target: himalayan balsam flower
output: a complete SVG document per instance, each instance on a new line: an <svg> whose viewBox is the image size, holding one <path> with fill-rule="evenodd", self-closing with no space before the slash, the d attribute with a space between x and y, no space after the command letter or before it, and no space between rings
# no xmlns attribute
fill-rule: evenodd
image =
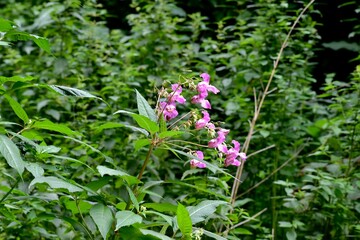
<svg viewBox="0 0 360 240"><path fill-rule="evenodd" d="M178 84L172 84L172 88L173 92L170 93L168 98L168 102L170 103L174 103L175 101L181 104L184 104L186 101L186 99L181 95L182 91L182 87Z"/></svg>
<svg viewBox="0 0 360 240"><path fill-rule="evenodd" d="M225 165L226 167L230 165L239 166L241 162L236 158L240 157L244 162L246 159L246 154L243 152L239 153L240 149L240 144L238 141L234 140L232 142L234 146L235 147L228 149L230 150L224 149L225 156L226 154L225 161Z"/></svg>
<svg viewBox="0 0 360 240"><path fill-rule="evenodd" d="M176 109L175 103L160 102L160 111L162 111L164 116L165 120L168 121L174 118L178 115L178 111Z"/></svg>
<svg viewBox="0 0 360 240"><path fill-rule="evenodd" d="M212 93L216 94L219 92L220 92L217 88L209 84L210 80L210 75L206 73L203 73L199 76L204 80L197 85L197 90L199 94L192 97L191 102L194 103L200 103L203 108L207 109L211 109L211 105L209 101L205 99L208 95L208 91L212 92Z"/></svg>
<svg viewBox="0 0 360 240"><path fill-rule="evenodd" d="M206 163L200 161L195 159L191 159L193 160L190 160L190 163L191 167L196 168L196 167L201 168L206 168ZM204 158L203 152L201 151L196 151L196 154L195 154L198 159L203 160Z"/></svg>
<svg viewBox="0 0 360 240"><path fill-rule="evenodd" d="M226 129L221 129L216 133L218 134L217 138L215 138L209 141L208 143L208 147L211 148L217 148L221 151L223 152L224 146L225 148L227 147L223 144L225 140L226 136L230 131Z"/></svg>
<svg viewBox="0 0 360 240"><path fill-rule="evenodd" d="M199 120L195 123L195 127L196 129L200 129L203 128L209 124L210 118L209 113L206 111L202 111L203 114L203 118Z"/></svg>

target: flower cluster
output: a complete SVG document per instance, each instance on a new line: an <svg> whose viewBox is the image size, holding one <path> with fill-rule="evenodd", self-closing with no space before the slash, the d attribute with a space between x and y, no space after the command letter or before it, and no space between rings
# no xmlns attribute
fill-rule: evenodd
<svg viewBox="0 0 360 240"><path fill-rule="evenodd" d="M220 128L216 128L214 124L211 121L210 115L208 111L204 110L202 112L203 117L195 122L195 129L207 129L214 136L216 131L217 136L208 142L208 147L213 148L218 150L220 156L225 156L224 163L225 167L232 165L235 166L239 166L241 162L246 160L246 155L244 152L240 152L240 144L237 140L232 140L233 147L229 148L226 144L226 137L231 130ZM174 118L178 115L178 111L176 109L176 103L183 104L187 101L181 94L182 92L182 86L178 84L172 84L172 92L167 95L166 100L159 102L159 110L163 115L166 121L168 121ZM211 103L206 99L208 96L208 91L216 94L220 92L216 87L210 84L210 75L206 73L203 73L199 76L204 80L197 84L196 88L197 94L191 98L191 103L195 104L200 103L201 107L205 109L211 109ZM204 152L197 150L194 155L196 158L190 160L191 167L196 168L206 168L206 163L203 162L204 156Z"/></svg>
<svg viewBox="0 0 360 240"><path fill-rule="evenodd" d="M168 96L167 101L163 101L159 103L160 108L160 112L162 112L166 121L168 121L174 118L178 115L178 111L176 109L176 102L183 104L186 102L186 99L181 95L182 91L182 87L178 84L172 84L172 90L173 90Z"/></svg>

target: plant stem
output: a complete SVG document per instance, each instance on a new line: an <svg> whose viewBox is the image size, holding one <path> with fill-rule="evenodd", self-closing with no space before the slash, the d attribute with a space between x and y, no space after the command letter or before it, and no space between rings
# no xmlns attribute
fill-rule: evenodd
<svg viewBox="0 0 360 240"><path fill-rule="evenodd" d="M146 158L144 162L137 178L139 179L137 180L141 180L143 174L148 163L150 159L151 154L155 146L156 145L152 142L147 153Z"/></svg>
<svg viewBox="0 0 360 240"><path fill-rule="evenodd" d="M250 129L244 144L243 152L247 153L249 146L254 130L256 122L260 114L261 108L267 95L269 94L269 89L279 63L282 54L296 25L307 10L314 2L316 0L311 0L305 7L296 19L289 31L284 41L283 42L277 57L275 61L274 66L264 91L262 95L258 104L255 100L255 110L253 118L250 124ZM233 184L232 189L230 201L232 205L234 205L239 186L240 186L240 182L245 162L246 161L242 161L240 166L237 170L235 180Z"/></svg>
<svg viewBox="0 0 360 240"><path fill-rule="evenodd" d="M2 203L10 194L17 185L19 183L20 179L20 177L18 177L16 182L6 194L1 198L0 203Z"/></svg>

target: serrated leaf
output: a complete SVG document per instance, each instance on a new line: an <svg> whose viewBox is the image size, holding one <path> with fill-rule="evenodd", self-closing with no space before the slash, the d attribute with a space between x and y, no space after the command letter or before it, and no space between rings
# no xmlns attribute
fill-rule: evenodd
<svg viewBox="0 0 360 240"><path fill-rule="evenodd" d="M6 98L14 112L26 125L29 121L29 119L27 114L20 104L17 101L7 94L4 94L5 99Z"/></svg>
<svg viewBox="0 0 360 240"><path fill-rule="evenodd" d="M166 132L162 132L159 134L159 138L163 139L161 138L171 137L183 134L185 132L181 131L164 131Z"/></svg>
<svg viewBox="0 0 360 240"><path fill-rule="evenodd" d="M20 154L20 152L18 148L8 137L4 135L0 135L0 152L10 166L16 170L21 176L23 172L25 167L25 163L22 158Z"/></svg>
<svg viewBox="0 0 360 240"><path fill-rule="evenodd" d="M220 205L228 204L228 203L224 201L214 200L206 200L194 207L192 206L187 207L190 216L193 224L195 224L204 221L204 220L215 212L217 207Z"/></svg>
<svg viewBox="0 0 360 240"><path fill-rule="evenodd" d="M57 85L48 85L48 87L49 87L58 93L64 96L72 96L86 98L94 98L102 100L101 98L91 94L89 92L82 90L70 87Z"/></svg>
<svg viewBox="0 0 360 240"><path fill-rule="evenodd" d="M113 216L111 211L108 207L103 205L104 204L97 204L93 206L90 211L90 215L94 221L98 228L104 240L106 237L110 229L113 222Z"/></svg>
<svg viewBox="0 0 360 240"><path fill-rule="evenodd" d="M192 232L192 223L189 212L188 211L183 205L179 203L177 208L176 217L177 223L180 230L184 237L189 237Z"/></svg>
<svg viewBox="0 0 360 240"><path fill-rule="evenodd" d="M13 29L12 29L8 31L7 32L4 37L10 40L15 41L26 41L30 40L32 41L42 49L48 53L51 54L50 44L49 43L48 39L36 35L23 32Z"/></svg>
<svg viewBox="0 0 360 240"><path fill-rule="evenodd" d="M139 114L148 118L154 122L157 122L157 119L156 114L152 107L149 104L145 98L136 90L137 105L139 113Z"/></svg>
<svg viewBox="0 0 360 240"><path fill-rule="evenodd" d="M132 225L136 223L141 223L142 221L142 217L130 211L124 210L126 211L121 211L117 212L115 217L117 221L115 230L116 232L119 228Z"/></svg>
<svg viewBox="0 0 360 240"><path fill-rule="evenodd" d="M8 77L0 76L0 84L2 84L6 82L26 82L34 80L34 77L29 76L25 77L17 76Z"/></svg>
<svg viewBox="0 0 360 240"><path fill-rule="evenodd" d="M134 145L135 151L137 151L141 148L143 147L151 144L151 141L148 139L139 139L135 141Z"/></svg>
<svg viewBox="0 0 360 240"><path fill-rule="evenodd" d="M74 131L73 131L68 127L62 124L53 123L52 121L48 120L39 120L41 121L36 121L32 126L32 128L42 129L49 130L57 132L70 136L77 135L78 133Z"/></svg>
<svg viewBox="0 0 360 240"><path fill-rule="evenodd" d="M56 177L50 176L48 177L39 177L34 179L29 185L29 188L37 183L47 183L51 188L58 189L56 188L66 189L70 192L80 192L84 190L70 183Z"/></svg>

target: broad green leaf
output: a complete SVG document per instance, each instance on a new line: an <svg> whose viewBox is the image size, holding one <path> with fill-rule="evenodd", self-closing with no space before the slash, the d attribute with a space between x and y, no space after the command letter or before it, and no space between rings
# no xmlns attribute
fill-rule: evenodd
<svg viewBox="0 0 360 240"><path fill-rule="evenodd" d="M49 130L57 132L70 136L77 135L78 133L74 131L73 131L68 127L64 125L55 123L49 120L42 120L40 121L36 121L32 126L32 128Z"/></svg>
<svg viewBox="0 0 360 240"><path fill-rule="evenodd" d="M171 227L173 224L173 218L169 216L155 211L150 211L148 210L144 213L147 214L152 214L162 217Z"/></svg>
<svg viewBox="0 0 360 240"><path fill-rule="evenodd" d="M13 24L14 26L13 22L10 21L2 18L0 18L0 32L6 32L12 29L13 29Z"/></svg>
<svg viewBox="0 0 360 240"><path fill-rule="evenodd" d="M181 131L164 131L166 132L162 132L159 134L159 138L163 139L161 138L171 137L183 134L185 132Z"/></svg>
<svg viewBox="0 0 360 240"><path fill-rule="evenodd" d="M25 77L17 76L8 77L0 76L0 85L6 82L26 82L34 80L34 78L30 76Z"/></svg>
<svg viewBox="0 0 360 240"><path fill-rule="evenodd" d="M185 238L189 238L191 233L192 233L192 222L188 211L183 205L179 203L177 208L176 217L177 223L179 228L181 232Z"/></svg>
<svg viewBox="0 0 360 240"><path fill-rule="evenodd" d="M146 137L149 136L149 133L144 129L129 125L125 125L126 128L129 128L134 131L140 132L146 136Z"/></svg>
<svg viewBox="0 0 360 240"><path fill-rule="evenodd" d="M297 234L294 228L289 229L291 230L286 231L286 234L287 240L296 240L297 236Z"/></svg>
<svg viewBox="0 0 360 240"><path fill-rule="evenodd" d="M22 158L20 154L20 152L18 148L8 137L4 135L0 135L0 152L10 166L16 170L21 176L23 172L25 167L25 163Z"/></svg>
<svg viewBox="0 0 360 240"><path fill-rule="evenodd" d="M92 204L91 204L87 201L80 200L76 201L69 199L65 199L67 200L64 200L65 207L73 213L71 214L77 214L81 212L83 214L84 214L88 213L93 206Z"/></svg>
<svg viewBox="0 0 360 240"><path fill-rule="evenodd" d="M104 204L97 204L93 206L90 211L90 215L94 221L98 228L104 240L106 237L112 225L113 221L113 216L111 211L108 207L103 205Z"/></svg>
<svg viewBox="0 0 360 240"><path fill-rule="evenodd" d="M56 188L66 189L70 192L80 192L84 190L70 183L56 177L50 176L48 177L39 177L34 179L29 185L29 188L37 183L47 183L51 188L58 189Z"/></svg>
<svg viewBox="0 0 360 240"><path fill-rule="evenodd" d="M159 131L159 127L156 122L154 122L147 117L140 115L136 114L132 114L133 119L137 122L139 126L153 134Z"/></svg>
<svg viewBox="0 0 360 240"><path fill-rule="evenodd" d="M4 94L5 97L9 103L11 107L17 116L26 124L29 122L29 119L27 114L20 104L14 99L10 96L6 94Z"/></svg>
<svg viewBox="0 0 360 240"><path fill-rule="evenodd" d="M139 139L135 141L134 146L135 147L135 151L137 151L143 147L151 144L151 141L148 139Z"/></svg>
<svg viewBox="0 0 360 240"><path fill-rule="evenodd" d="M214 200L206 200L194 207L192 206L187 207L188 211L191 218L192 223L195 224L203 221L208 217L214 213L219 205L223 205L228 204L228 203L224 201Z"/></svg>
<svg viewBox="0 0 360 240"><path fill-rule="evenodd" d="M130 199L134 206L137 211L138 213L139 211L139 203L135 195L131 189L127 186L126 187L126 188L128 192Z"/></svg>
<svg viewBox="0 0 360 240"><path fill-rule="evenodd" d="M27 163L25 166L28 171L31 172L31 173L35 178L40 177L42 177L44 173L44 169L39 165L36 163Z"/></svg>
<svg viewBox="0 0 360 240"><path fill-rule="evenodd" d="M139 113L139 114L148 118L154 122L157 122L157 119L156 114L152 107L149 104L145 98L136 90L137 105Z"/></svg>
<svg viewBox="0 0 360 240"><path fill-rule="evenodd" d="M117 221L115 231L116 231L120 228L124 227L125 226L129 226L136 223L141 223L142 221L142 217L130 211L124 210L126 211L121 211L117 212L115 217Z"/></svg>
<svg viewBox="0 0 360 240"><path fill-rule="evenodd" d="M82 90L70 87L65 86L53 85L47 85L56 92L64 96L72 96L86 98L94 98L102 100L101 98L91 94L89 92Z"/></svg>
<svg viewBox="0 0 360 240"><path fill-rule="evenodd" d="M170 238L163 234L150 230L144 229L140 229L141 232L145 235L150 235L162 240L172 240L172 238Z"/></svg>
<svg viewBox="0 0 360 240"><path fill-rule="evenodd" d="M98 190L109 183L112 178L109 176L104 176L106 177L102 177L97 180L91 182L87 184L86 185L85 187L92 189L90 190L96 191Z"/></svg>

